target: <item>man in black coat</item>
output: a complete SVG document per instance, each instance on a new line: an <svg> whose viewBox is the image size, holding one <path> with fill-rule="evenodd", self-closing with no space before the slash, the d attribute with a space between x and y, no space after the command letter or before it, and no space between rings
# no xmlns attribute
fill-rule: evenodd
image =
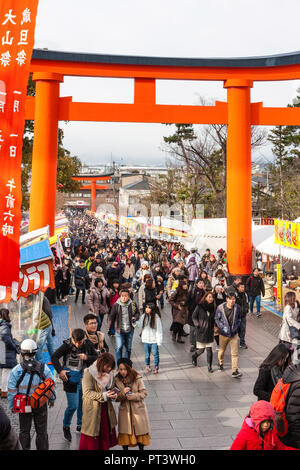
<svg viewBox="0 0 300 470"><path fill-rule="evenodd" d="M84 330L80 329L76 329L72 331L72 337L64 341L62 345L57 349L51 357L52 363L56 371L63 382L68 404L64 414L63 427L64 438L68 441L72 440L70 429L71 421L76 410L77 412L77 432L81 432L82 416L82 390L81 381L84 369L92 364L97 360L98 355L92 342L87 339ZM60 364L61 357L63 360L63 365Z"/></svg>
<svg viewBox="0 0 300 470"><path fill-rule="evenodd" d="M256 300L257 313L257 317L258 319L261 315L260 311L261 301L261 295L264 296L265 294L265 289L263 281L259 274L259 272L258 268L253 269L253 274L248 277L246 284L246 291L249 297L250 307L250 315L253 315L253 311L254 303Z"/></svg>
<svg viewBox="0 0 300 470"><path fill-rule="evenodd" d="M240 326L238 332L240 340L240 347L244 349L248 348L245 342L246 324L246 317L249 310L249 304L248 297L245 291L245 286L242 282L236 285L237 294L236 303L240 306L241 320Z"/></svg>

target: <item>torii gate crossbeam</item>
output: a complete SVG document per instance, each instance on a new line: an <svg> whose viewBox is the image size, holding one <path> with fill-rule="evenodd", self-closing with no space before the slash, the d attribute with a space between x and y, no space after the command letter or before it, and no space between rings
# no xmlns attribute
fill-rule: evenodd
<svg viewBox="0 0 300 470"><path fill-rule="evenodd" d="M218 123L228 125L227 142L227 243L228 265L231 274L249 274L252 268L251 199L251 125L300 125L300 108L264 108L262 103L251 103L250 91L255 81L300 80L300 52L274 56L230 59L188 59L141 57L70 53L42 50L34 50L31 67L36 85L36 98L28 97L26 105L26 119L35 119L30 210L30 231L49 224L52 234L54 230L56 176L57 138L58 121L63 120L86 121L182 123L207 124ZM88 103L74 103L71 97L60 98L59 85L66 76L108 77L129 78L134 79L134 102L130 104ZM190 106L156 105L156 81L158 80L218 80L223 82L227 92L227 103L216 102L216 106Z"/></svg>

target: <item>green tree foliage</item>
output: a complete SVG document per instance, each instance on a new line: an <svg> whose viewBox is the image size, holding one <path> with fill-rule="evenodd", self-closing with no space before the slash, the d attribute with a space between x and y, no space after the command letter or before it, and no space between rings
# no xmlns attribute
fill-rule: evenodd
<svg viewBox="0 0 300 470"><path fill-rule="evenodd" d="M226 217L226 183L227 161L227 125L213 125L201 126L198 132L196 132L193 125L187 124L175 124L175 132L171 135L163 138L165 145L164 150L171 155L171 161L174 161L182 167L182 171L191 177L185 177L185 182L181 177L182 188L176 197L183 201L186 195L185 204L191 204L191 199L194 204L204 204L205 208L205 217ZM251 144L253 148L263 145L266 137L265 132L256 127L252 127L251 132ZM200 105L205 105L202 99ZM194 189L191 191L192 185Z"/></svg>
<svg viewBox="0 0 300 470"><path fill-rule="evenodd" d="M274 198L274 204L270 206L268 215L293 220L299 216L300 208L300 183L299 179L300 163L300 126L277 126L269 132L268 140L273 144L272 150L274 157L274 162L269 165L270 177L270 181ZM300 89L297 89L298 95L288 107L300 107Z"/></svg>
<svg viewBox="0 0 300 470"><path fill-rule="evenodd" d="M80 187L80 183L72 180L71 177L79 173L82 165L80 160L77 156L72 157L69 151L63 147L63 141L64 135L63 131L59 127L58 132L58 146L57 169L57 183L58 191L67 193L72 192L77 192ZM23 138L22 159L22 209L28 211L29 207L30 192L28 187L31 173L32 161L32 155L34 131L34 121L25 120L25 125ZM32 80L32 75L30 75L27 90L27 96L35 96L35 84Z"/></svg>

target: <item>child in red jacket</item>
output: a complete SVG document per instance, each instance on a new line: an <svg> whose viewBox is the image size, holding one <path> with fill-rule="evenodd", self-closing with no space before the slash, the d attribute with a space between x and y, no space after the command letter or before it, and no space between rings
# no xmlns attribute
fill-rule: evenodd
<svg viewBox="0 0 300 470"><path fill-rule="evenodd" d="M269 402L262 400L256 402L251 406L249 414L245 419L241 429L234 441L230 449L231 450L297 450L293 448L285 446L279 439L274 423L275 419L275 413L273 407Z"/></svg>

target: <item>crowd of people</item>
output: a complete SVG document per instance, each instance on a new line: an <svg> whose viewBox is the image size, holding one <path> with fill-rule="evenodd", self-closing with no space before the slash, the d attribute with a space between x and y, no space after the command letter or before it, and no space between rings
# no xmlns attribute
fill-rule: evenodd
<svg viewBox="0 0 300 470"><path fill-rule="evenodd" d="M257 268L246 278L229 276L225 251L221 248L214 256L208 248L203 255L195 249L185 250L183 244L150 239L130 238L120 239L118 229L114 228L114 237L110 236L112 227L87 214L69 213L69 234L63 241L64 259L55 265L55 290L48 290L44 299L37 343L26 339L19 348L11 335L9 313L6 309L0 310L0 337L5 345L4 358L0 347L0 380L1 396L8 399L10 409L14 409L16 396L20 390L37 387L41 380L54 379L46 363L41 374L42 350L47 347L54 367L62 382L67 401L63 422L63 434L66 441L72 442L70 426L75 412L77 421L76 432L80 433L79 450L106 450L120 444L124 450L137 446L141 450L150 444L150 424L145 400L147 392L142 376L134 367L131 358L133 336L139 334L144 347L145 374L160 374L159 348L163 341L162 319L166 301L171 306L172 320L169 333L172 341L183 345L188 339L191 356L191 367L197 367L201 356L206 350L207 372L214 373L213 346L215 342L217 353L217 369L224 372L224 357L226 350L230 345L232 379L243 377L239 367L239 348L246 349L247 316L261 318L261 298L265 293L263 280ZM280 335L280 342L261 365L253 393L258 397L231 449L269 449L300 448L300 401L296 398L300 385L300 369L296 363L297 335L292 329L300 331L299 307L293 295L287 295ZM82 327L73 330L71 335L57 350L53 349L53 324L50 304L65 302L69 298L70 302L87 304L89 313L84 316ZM20 442L23 449L30 449L30 431L33 419L37 435L36 443L37 449L44 450L49 448L47 432L47 406L54 406L55 390L47 403L20 418ZM270 404L272 393L280 379L291 385L286 399L285 418L289 425L288 433L281 437L277 432L274 407ZM114 351L109 350L107 336L113 339ZM21 353L21 363L17 365L16 356ZM119 405L117 418L113 401ZM23 375L30 368L33 373ZM154 364L151 368L151 352Z"/></svg>

